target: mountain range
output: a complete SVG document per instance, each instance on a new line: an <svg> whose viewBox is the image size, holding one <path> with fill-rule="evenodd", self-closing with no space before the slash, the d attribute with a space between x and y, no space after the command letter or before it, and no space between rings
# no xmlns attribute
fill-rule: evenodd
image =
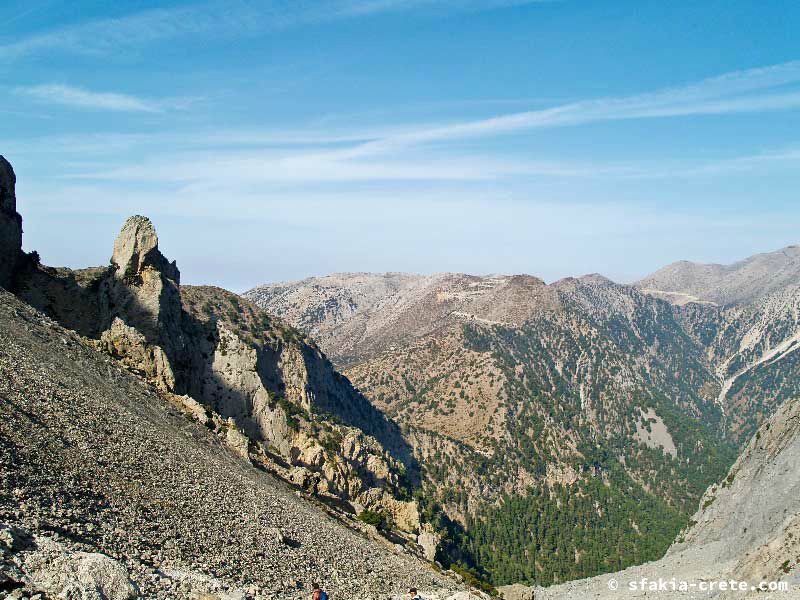
<svg viewBox="0 0 800 600"><path fill-rule="evenodd" d="M495 584L517 581L549 583L610 570L662 555L708 486L722 478L741 447L777 407L800 392L798 301L800 294L796 246L724 267L678 263L634 284L622 286L596 274L546 284L534 276L475 276L447 273L433 275L346 273L254 288L244 295L312 336L355 386L400 426L423 467L423 489L464 532L457 534L462 559L484 567ZM612 496L641 498L629 515L614 522L626 548L591 547L609 522L587 522L583 530L546 542L549 524L543 521L534 532L508 530L508 523L548 511L564 512L561 488L568 499L601 494L591 488L600 479ZM539 548L550 542L564 561L548 565L529 560L531 536ZM584 521L586 509L576 498L571 520ZM642 522L652 530L641 536Z"/></svg>

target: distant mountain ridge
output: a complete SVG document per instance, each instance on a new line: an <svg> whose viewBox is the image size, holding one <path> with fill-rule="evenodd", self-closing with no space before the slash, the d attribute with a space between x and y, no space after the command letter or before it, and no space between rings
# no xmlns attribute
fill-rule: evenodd
<svg viewBox="0 0 800 600"><path fill-rule="evenodd" d="M725 306L749 303L778 291L789 285L800 283L800 245L792 245L776 251L758 254L728 265L696 263L688 261L675 262L638 281L633 285L676 304L683 304L694 301L703 301Z"/></svg>
<svg viewBox="0 0 800 600"><path fill-rule="evenodd" d="M267 311L282 317L307 333L341 364L349 363L396 345L402 345L417 337L433 332L440 326L441 320L451 315L480 313L486 321L519 322L525 319L524 304L512 301L515 296L535 294L547 288L542 280L528 276L491 276L483 277L451 273L424 275L401 273L372 274L368 273L343 273L256 288L244 294ZM512 293L500 296L492 292L499 289Z"/></svg>

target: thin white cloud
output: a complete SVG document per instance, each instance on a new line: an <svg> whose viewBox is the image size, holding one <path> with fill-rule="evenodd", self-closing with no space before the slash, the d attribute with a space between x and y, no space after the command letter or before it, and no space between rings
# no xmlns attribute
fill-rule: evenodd
<svg viewBox="0 0 800 600"><path fill-rule="evenodd" d="M487 137L537 129L580 125L596 122L651 118L772 111L800 108L800 90L782 91L781 86L800 83L800 60L766 67L733 72L685 86L668 88L655 92L623 97L614 97L570 103L546 109L513 113L492 118L434 127L421 128L417 130L368 142L343 152L343 156L359 156L391 151L402 147L460 139Z"/></svg>
<svg viewBox="0 0 800 600"><path fill-rule="evenodd" d="M353 0L340 3L339 13L343 15L365 15L384 12L415 10L432 11L436 13L472 12L513 7L525 5L552 2L557 0L408 0Z"/></svg>
<svg viewBox="0 0 800 600"><path fill-rule="evenodd" d="M76 53L105 55L119 48L142 46L164 40L211 33L216 37L256 34L299 25L355 18L390 12L424 11L445 14L457 12L469 12L548 2L553 0L307 0L269 0L259 4L239 0L219 1L182 6L174 8L149 10L116 18L103 19L67 26L27 36L0 46L0 60L13 60L54 50Z"/></svg>
<svg viewBox="0 0 800 600"><path fill-rule="evenodd" d="M310 185L324 183L383 181L473 181L490 180L516 176L587 177L627 172L627 167L605 166L579 163L569 164L550 161L521 161L513 159L481 156L472 156L446 159L436 158L409 160L357 161L337 160L326 153L301 153L297 154L259 153L196 154L185 156L160 156L157 160L114 168L105 167L82 172L69 178L104 181L139 181L146 177L149 181L176 184L236 188L276 184Z"/></svg>
<svg viewBox="0 0 800 600"><path fill-rule="evenodd" d="M170 101L156 101L145 99L131 95L112 92L99 92L62 84L44 84L35 86L19 87L15 89L16 93L33 99L40 102L84 109L126 112L133 112L156 113L163 112L169 108L176 108L180 104Z"/></svg>
<svg viewBox="0 0 800 600"><path fill-rule="evenodd" d="M259 186L287 186L300 188L317 185L368 182L450 182L507 181L529 178L617 180L652 179L679 179L782 170L795 171L800 160L800 151L795 146L754 154L701 161L684 159L674 160L616 162L531 160L508 156L470 155L444 158L430 155L410 159L406 157L363 160L339 158L335 152L255 151L226 151L162 154L121 166L115 163L73 164L64 179L118 182L138 181L223 190L246 189L265 189Z"/></svg>
<svg viewBox="0 0 800 600"><path fill-rule="evenodd" d="M319 129L292 131L194 131L189 134L175 132L113 136L92 136L53 146L85 149L79 159L85 166L76 165L68 170L73 177L124 181L148 178L181 185L205 184L210 186L297 185L324 183L381 181L467 181L508 179L518 177L603 178L670 178L791 167L797 163L797 149L780 149L776 152L716 160L690 161L685 157L651 163L635 160L627 163L536 160L505 153L479 152L423 147L432 144L604 121L783 110L800 108L800 60L761 68L732 72L691 84L638 95L574 102L541 110L514 113L494 118L443 125L414 125L371 130ZM94 108L151 112L164 109L163 101L156 102L117 94L103 94L61 86L42 86L31 89L43 99ZM146 145L154 164L144 164L138 157L114 156L111 148L121 153ZM93 164L87 161L86 148L100 151ZM27 143L16 139L13 144L23 148Z"/></svg>

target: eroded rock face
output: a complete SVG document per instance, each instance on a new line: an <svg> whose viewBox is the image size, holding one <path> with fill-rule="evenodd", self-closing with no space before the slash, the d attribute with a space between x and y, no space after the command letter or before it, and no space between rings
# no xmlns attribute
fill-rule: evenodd
<svg viewBox="0 0 800 600"><path fill-rule="evenodd" d="M237 427L253 441L255 454L277 458L279 464L272 468L308 492L347 501L353 506L387 513L399 529L416 533L420 524L416 503L396 500L390 490L399 490L401 465L374 437L348 424L359 418L369 422L370 416L357 403L362 399L346 380L337 374L321 352L281 324L269 322L270 317L249 302L219 288L191 286L181 290L185 313L184 332L187 342L188 369L186 393ZM332 421L320 415L337 415Z"/></svg>
<svg viewBox="0 0 800 600"><path fill-rule="evenodd" d="M715 548L715 560L720 562L735 559L741 560L743 564L757 564L762 559L771 565L772 573L787 559L795 566L800 552L800 518L800 471L796 468L800 457L800 398L786 402L756 433L722 482L709 488L701 501L700 508L692 518L693 525L669 551L668 556L690 545ZM752 550L746 559L741 555L744 548Z"/></svg>
<svg viewBox="0 0 800 600"><path fill-rule="evenodd" d="M4 157L0 156L0 286L8 289L11 287L13 275L21 254L22 240L22 219L16 209L16 201L15 190L16 178L12 167Z"/></svg>

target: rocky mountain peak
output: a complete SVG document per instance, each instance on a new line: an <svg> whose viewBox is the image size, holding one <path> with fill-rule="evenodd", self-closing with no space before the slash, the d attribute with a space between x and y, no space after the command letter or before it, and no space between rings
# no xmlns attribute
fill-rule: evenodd
<svg viewBox="0 0 800 600"><path fill-rule="evenodd" d="M4 157L0 155L0 287L10 288L12 277L21 253L22 239L22 220L16 209L16 202L15 189L16 179L14 171L11 165Z"/></svg>
<svg viewBox="0 0 800 600"><path fill-rule="evenodd" d="M139 215L134 215L127 219L114 243L112 261L118 268L117 274L123 277L130 277L140 274L146 267L150 266L163 273L168 278L179 284L180 274L175 262L170 263L161 253L158 247L158 237L154 226L149 218Z"/></svg>

